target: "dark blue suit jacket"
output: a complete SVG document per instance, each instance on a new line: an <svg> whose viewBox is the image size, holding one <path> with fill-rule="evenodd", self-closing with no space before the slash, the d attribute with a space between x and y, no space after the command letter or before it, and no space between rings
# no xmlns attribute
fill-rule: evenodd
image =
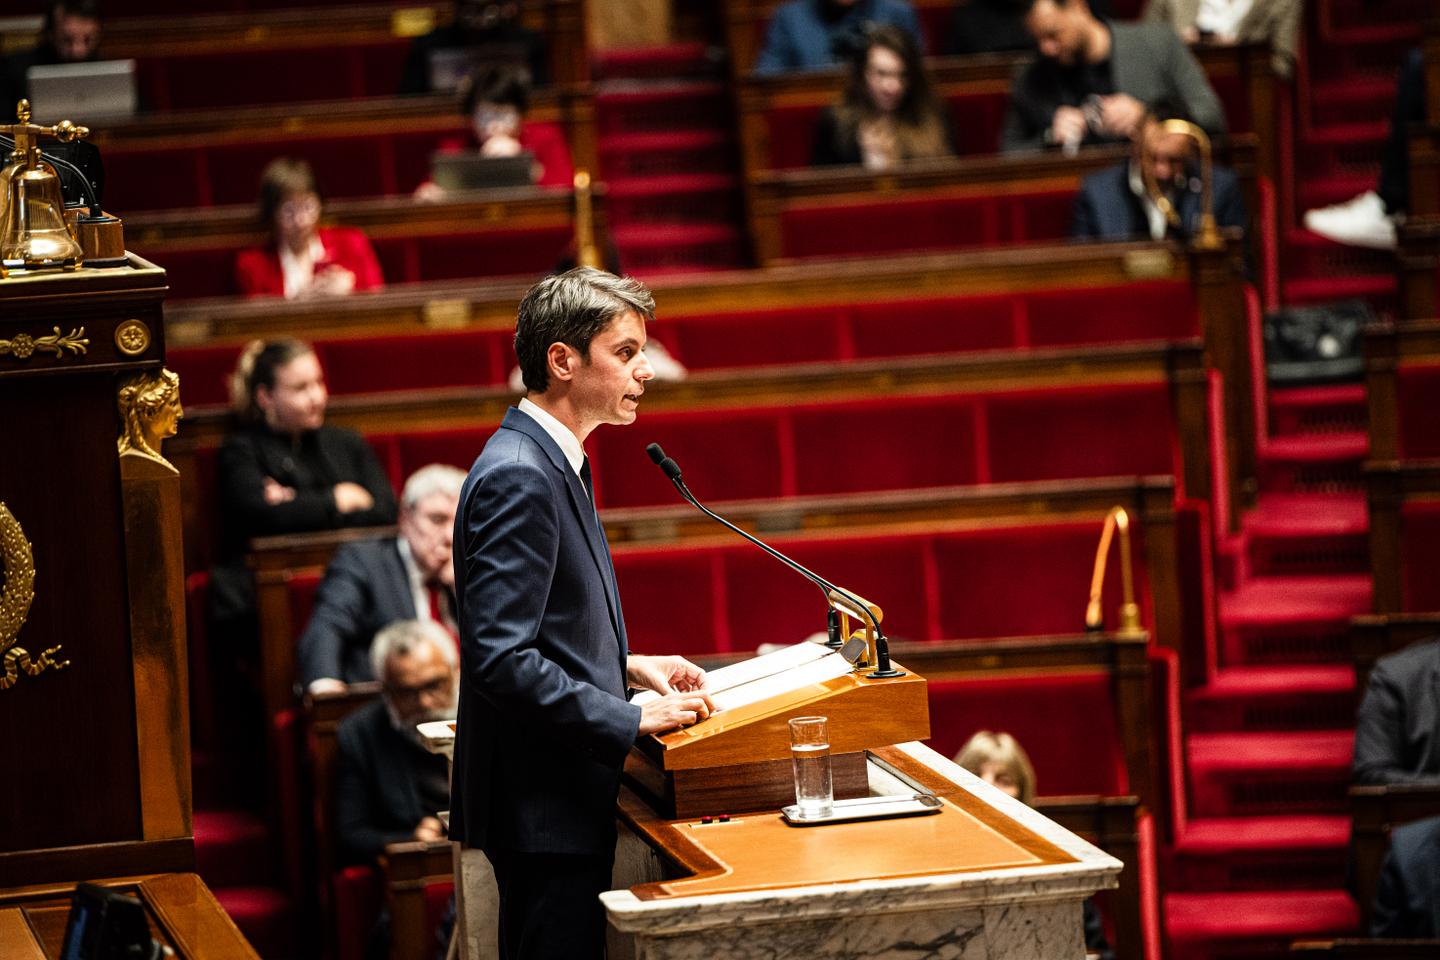
<svg viewBox="0 0 1440 960"><path fill-rule="evenodd" d="M607 543L584 487L551 437L530 416L512 408L473 466L462 489L454 539L462 676L452 782L451 836L472 848L533 853L606 854L613 852L615 807L622 764L637 734L641 709L627 702L626 677L627 639Z"/></svg>
<svg viewBox="0 0 1440 960"><path fill-rule="evenodd" d="M1150 239L1149 225L1142 203L1130 188L1128 161L1086 176L1075 201L1071 237L1109 240ZM1243 198L1236 175L1226 167L1214 166L1213 171L1213 210L1218 228L1247 227L1247 217ZM1178 210L1182 225L1179 232L1188 239L1198 230L1201 207L1201 191L1198 177L1192 177L1179 197Z"/></svg>
<svg viewBox="0 0 1440 960"><path fill-rule="evenodd" d="M1427 939L1440 937L1440 817L1433 817L1396 827L1392 832L1391 846L1381 870L1370 934L1376 937Z"/></svg>
<svg viewBox="0 0 1440 960"><path fill-rule="evenodd" d="M312 614L298 645L298 675L302 688L318 678L334 678L350 683L374 680L368 653L375 634L393 622L412 619L418 616L408 576L395 537L344 544L334 553L317 592Z"/></svg>

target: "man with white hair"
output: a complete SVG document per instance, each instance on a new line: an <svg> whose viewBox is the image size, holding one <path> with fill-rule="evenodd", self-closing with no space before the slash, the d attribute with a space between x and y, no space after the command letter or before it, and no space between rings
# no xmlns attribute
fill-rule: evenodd
<svg viewBox="0 0 1440 960"><path fill-rule="evenodd" d="M453 638L455 631L454 577L452 543L455 512L465 472L451 466L431 464L409 476L401 496L398 537L349 543L336 550L318 590L312 615L298 644L298 683L311 694L343 690L347 684L377 679L368 654L374 636L388 624L402 620L428 620L442 625Z"/></svg>
<svg viewBox="0 0 1440 960"><path fill-rule="evenodd" d="M388 843L444 838L437 812L449 808L447 760L426 750L415 727L420 723L455 718L458 683L458 655L452 636L434 621L406 620L389 625L378 633L370 651L371 666L383 685L381 699L353 712L339 725L336 803L336 826L342 859L355 863L372 863Z"/></svg>

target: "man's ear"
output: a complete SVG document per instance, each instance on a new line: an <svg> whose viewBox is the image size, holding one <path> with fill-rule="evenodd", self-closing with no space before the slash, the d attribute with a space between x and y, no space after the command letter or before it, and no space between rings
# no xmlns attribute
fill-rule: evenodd
<svg viewBox="0 0 1440 960"><path fill-rule="evenodd" d="M547 350L547 365L551 378L566 381L572 380L574 367L579 358L573 350L559 341L551 344Z"/></svg>

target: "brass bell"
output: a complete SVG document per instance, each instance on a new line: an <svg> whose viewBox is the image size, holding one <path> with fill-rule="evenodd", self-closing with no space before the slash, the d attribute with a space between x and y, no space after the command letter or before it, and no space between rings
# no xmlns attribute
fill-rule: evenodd
<svg viewBox="0 0 1440 960"><path fill-rule="evenodd" d="M0 131L14 136L15 145L8 164L0 173L0 260L32 270L47 269L77 269L83 261L83 251L67 218L59 177L54 168L43 160L36 139L45 134L67 142L88 135L89 129L64 121L50 128L30 124L29 101L21 100L17 109L18 123L0 127Z"/></svg>

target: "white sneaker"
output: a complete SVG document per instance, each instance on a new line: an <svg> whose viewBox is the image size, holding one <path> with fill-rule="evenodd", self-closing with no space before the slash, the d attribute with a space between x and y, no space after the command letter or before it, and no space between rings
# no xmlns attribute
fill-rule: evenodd
<svg viewBox="0 0 1440 960"><path fill-rule="evenodd" d="M1397 244L1394 218L1385 212L1383 203L1375 191L1368 191L1346 202L1308 211L1304 214L1304 225L1310 231L1338 243L1375 249L1395 249Z"/></svg>

